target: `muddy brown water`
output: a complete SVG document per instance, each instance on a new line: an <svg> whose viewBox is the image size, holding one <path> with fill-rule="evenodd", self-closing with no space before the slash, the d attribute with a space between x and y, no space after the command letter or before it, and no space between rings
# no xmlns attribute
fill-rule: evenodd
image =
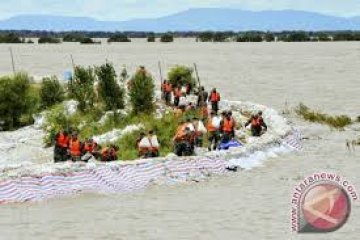
<svg viewBox="0 0 360 240"><path fill-rule="evenodd" d="M299 235L291 233L290 224L291 197L294 187L302 179L315 172L329 171L342 175L360 190L360 148L354 153L348 153L344 141L360 136L359 128L336 131L324 126L307 123L291 114L288 118L298 126L308 140L303 142L304 151L269 159L260 167L226 176L212 178L205 182L173 186L155 186L140 192L123 195L85 195L30 204L13 204L0 206L0 239L357 239L360 231L360 203L355 201L347 224L337 232L324 235ZM197 63L201 80L208 89L216 86L225 98L232 100L246 100L270 106L280 111L284 110L286 101L290 108L302 102L314 108L333 114L348 114L354 117L360 114L360 43L251 43L247 44L227 43L198 43L188 40L181 40L171 44L149 43L138 41L131 43L82 46L75 44L47 45L12 45L17 69L22 69L39 78L48 75L62 76L64 71L71 69L70 53L77 64L91 65L104 63L106 59L114 63L119 71L124 63L131 73L139 65L144 65L158 78L157 62L161 60L163 72L175 64L188 64ZM9 45L0 45L0 74L11 73L11 62L8 51Z"/></svg>

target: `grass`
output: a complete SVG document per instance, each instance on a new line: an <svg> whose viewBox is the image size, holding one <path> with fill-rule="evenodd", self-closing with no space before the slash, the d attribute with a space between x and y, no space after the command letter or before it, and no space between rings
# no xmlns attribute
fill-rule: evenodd
<svg viewBox="0 0 360 240"><path fill-rule="evenodd" d="M138 158L138 153L135 144L138 137L141 131L146 133L150 130L155 130L158 137L159 142L161 146L160 151L160 156L165 156L173 151L173 146L172 139L175 134L176 129L181 119L177 119L172 113L166 114L160 119L156 118L155 114L119 115L117 117L111 116L102 124L98 123L104 113L101 110L96 108L88 112L84 113L79 112L70 117L67 117L63 114L64 108L62 104L54 105L49 111L48 117L48 123L44 128L47 133L44 142L47 146L51 146L53 143L53 139L56 133L62 128L66 129L70 127L77 130L81 140L106 133L114 129L122 129L129 125L136 125L140 124L144 125L144 129L132 132L125 135L119 139L115 143L119 148L118 158L122 160L133 160ZM195 113L188 113L194 117ZM109 144L103 144L104 147Z"/></svg>
<svg viewBox="0 0 360 240"><path fill-rule="evenodd" d="M352 121L350 117L346 115L333 116L317 111L315 111L311 109L305 105L301 103L300 103L298 107L296 108L295 112L306 120L311 122L315 122L328 125L329 126L336 129L342 129L346 126L352 124Z"/></svg>

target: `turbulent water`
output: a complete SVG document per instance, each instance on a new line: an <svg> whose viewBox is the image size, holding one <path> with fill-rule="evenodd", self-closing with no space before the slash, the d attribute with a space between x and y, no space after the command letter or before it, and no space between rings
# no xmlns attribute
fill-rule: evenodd
<svg viewBox="0 0 360 240"><path fill-rule="evenodd" d="M271 158L254 168L225 176L213 178L204 183L155 187L133 194L104 196L100 195L84 195L74 198L68 198L32 204L1 205L0 226L0 239L179 239L356 239L359 231L360 202L354 202L349 222L337 232L325 235L313 235L299 236L290 232L290 202L294 186L303 178L315 172L330 171L345 177L360 189L359 171L360 167L360 148L354 153L349 153L345 146L345 140L359 137L359 125L340 132L332 130L325 126L307 123L292 115L287 115L308 139L303 142L304 151L285 155L272 153ZM177 63L186 64L197 63L201 80L209 88L216 86L225 98L232 100L246 100L266 105L281 111L302 102L312 107L331 113L339 114L360 115L360 79L360 43L264 43L248 44L226 43L216 44L200 43L184 40L172 44L148 43L139 42L94 46L82 46L74 44L50 45L12 45L17 69L22 69L35 76L54 75L62 76L63 72L71 68L70 53L77 64L100 64L108 60L114 62L118 70L125 63L131 71L138 65L144 64L158 78L157 61L162 61L163 71ZM11 61L8 52L8 45L0 45L0 74L11 72ZM7 143L2 134L1 144ZM253 156L261 160L263 156ZM258 160L251 158L249 162Z"/></svg>

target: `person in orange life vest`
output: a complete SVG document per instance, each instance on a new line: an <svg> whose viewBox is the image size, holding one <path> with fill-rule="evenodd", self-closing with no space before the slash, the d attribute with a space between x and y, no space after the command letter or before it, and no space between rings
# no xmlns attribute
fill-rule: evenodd
<svg viewBox="0 0 360 240"><path fill-rule="evenodd" d="M77 132L73 132L71 138L69 142L69 150L70 156L72 161L79 161L81 157L83 146L78 137L78 136Z"/></svg>
<svg viewBox="0 0 360 240"><path fill-rule="evenodd" d="M172 90L172 86L170 82L168 81L166 81L165 85L164 83L164 88L165 98L166 104L170 105L171 97Z"/></svg>
<svg viewBox="0 0 360 240"><path fill-rule="evenodd" d="M174 138L174 153L178 156L189 156L193 155L194 151L194 148L192 147L193 141L193 134L189 127L187 127L189 123L184 123L178 127L176 134Z"/></svg>
<svg viewBox="0 0 360 240"><path fill-rule="evenodd" d="M251 128L252 136L254 136L258 137L262 135L262 130L264 129L262 128L267 129L267 127L263 120L262 121L258 114L256 114L251 117L245 125L246 128L249 125L251 125Z"/></svg>
<svg viewBox="0 0 360 240"><path fill-rule="evenodd" d="M91 138L86 140L85 139L85 144L84 142L82 151L83 149L82 155L89 154L90 154L96 158L100 157L99 156L99 151L98 144Z"/></svg>
<svg viewBox="0 0 360 240"><path fill-rule="evenodd" d="M117 160L117 152L119 149L118 147L114 145L110 145L109 147L106 147L101 150L101 161L106 162L114 161Z"/></svg>
<svg viewBox="0 0 360 240"><path fill-rule="evenodd" d="M217 91L216 88L213 88L213 90L211 92L208 100L211 102L212 110L213 111L215 111L217 113L219 109L218 104L220 100L220 95Z"/></svg>
<svg viewBox="0 0 360 240"><path fill-rule="evenodd" d="M209 145L208 148L209 151L214 150L217 148L217 145L220 138L219 133L219 127L215 125L217 125L217 124L220 120L216 112L212 111L210 115L210 117L207 122L206 129L207 127Z"/></svg>
<svg viewBox="0 0 360 240"><path fill-rule="evenodd" d="M221 128L222 138L222 142L226 143L234 137L235 122L231 115L227 112L224 119L222 121Z"/></svg>
<svg viewBox="0 0 360 240"><path fill-rule="evenodd" d="M237 125L237 123L234 117L233 118L233 114L231 110L230 109L227 113L230 117L232 120L234 124L234 126L233 130L231 134L231 137L234 138L235 136L235 129Z"/></svg>
<svg viewBox="0 0 360 240"><path fill-rule="evenodd" d="M54 161L55 163L59 162L63 162L68 160L68 154L69 136L67 131L64 131L64 129L61 129L58 134L56 134L55 138L54 157Z"/></svg>
<svg viewBox="0 0 360 240"><path fill-rule="evenodd" d="M174 90L174 106L177 107L179 106L180 96L181 98L183 94L182 94L180 85L177 85Z"/></svg>
<svg viewBox="0 0 360 240"><path fill-rule="evenodd" d="M158 157L159 155L160 145L157 137L154 130L150 130L147 137L150 143L150 156L148 157Z"/></svg>

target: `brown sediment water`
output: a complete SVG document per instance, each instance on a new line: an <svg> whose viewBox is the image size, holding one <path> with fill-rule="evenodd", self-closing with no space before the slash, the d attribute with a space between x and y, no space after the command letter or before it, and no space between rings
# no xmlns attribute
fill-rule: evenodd
<svg viewBox="0 0 360 240"><path fill-rule="evenodd" d="M291 209L291 197L295 186L304 178L316 172L329 171L343 176L360 189L360 147L353 153L349 153L345 145L346 140L359 137L360 132L350 128L343 131L336 131L324 126L305 122L291 114L288 118L309 138L303 142L304 151L271 158L263 166L225 176L220 176L201 183L182 184L174 186L155 186L140 192L122 195L85 195L31 204L13 204L0 206L0 239L223 239L356 239L359 231L360 202L354 202L348 223L337 232L325 235L298 235L291 233L290 217ZM75 44L47 45L11 45L14 53L16 68L24 70L35 76L55 75L62 76L64 71L71 69L70 53L77 64L91 65L104 63L106 59L114 63L119 71L125 63L130 73L139 65L144 65L158 78L157 61L162 61L163 72L175 64L197 64L201 80L208 89L216 86L224 98L232 100L247 100L275 108L280 112L285 108L285 101L290 109L302 101L310 107L332 114L347 114L353 117L359 115L360 91L360 43L353 42L343 43L196 43L188 38L168 44L141 42L84 46ZM0 45L0 74L12 72L11 59L7 58L9 45Z"/></svg>

